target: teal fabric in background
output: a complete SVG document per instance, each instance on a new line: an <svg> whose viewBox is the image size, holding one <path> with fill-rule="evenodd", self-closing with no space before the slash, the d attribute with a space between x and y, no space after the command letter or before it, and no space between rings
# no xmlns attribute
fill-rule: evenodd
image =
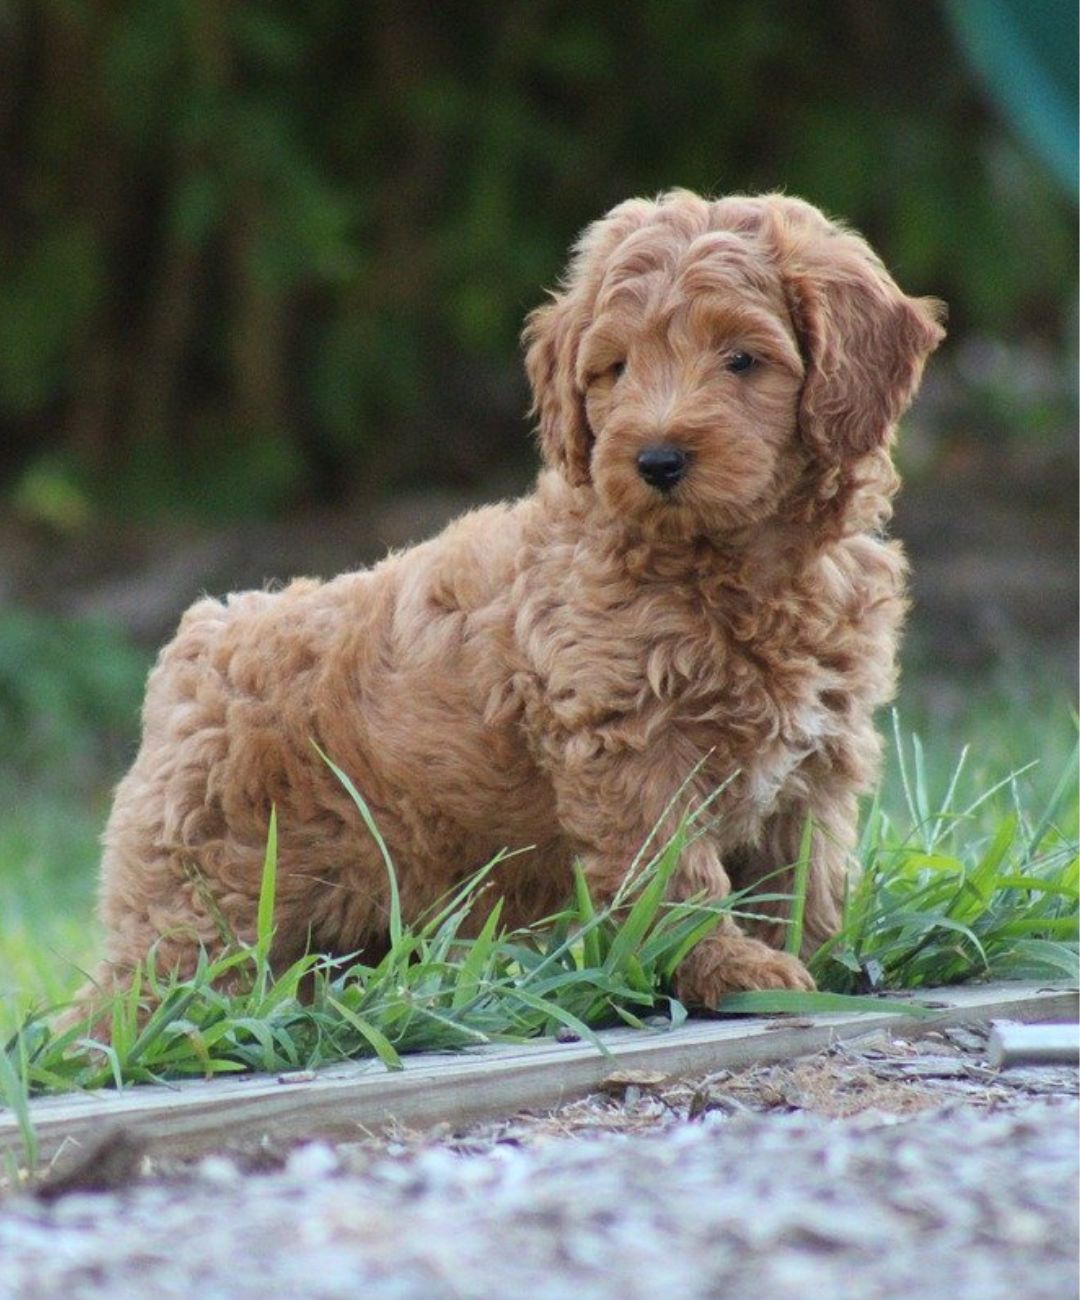
<svg viewBox="0 0 1080 1300"><path fill-rule="evenodd" d="M1076 0L949 0L946 7L959 42L995 102L1014 127L1041 156L1064 187L1074 196L1079 192L1078 161L1080 146L1077 62L1078 14Z"/></svg>

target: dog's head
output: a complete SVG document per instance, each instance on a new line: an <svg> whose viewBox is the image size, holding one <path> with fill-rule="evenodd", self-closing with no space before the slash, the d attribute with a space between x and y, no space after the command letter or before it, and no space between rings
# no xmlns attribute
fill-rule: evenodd
<svg viewBox="0 0 1080 1300"><path fill-rule="evenodd" d="M780 196L709 201L678 190L654 201L626 201L583 233L560 291L530 316L525 332L526 358L543 457L576 485L592 483L605 509L650 531L673 536L718 533L766 518L799 495L838 499L838 484L858 460L886 446L893 427L915 393L926 357L943 337L937 301L905 297L861 238L828 221L808 203Z"/></svg>

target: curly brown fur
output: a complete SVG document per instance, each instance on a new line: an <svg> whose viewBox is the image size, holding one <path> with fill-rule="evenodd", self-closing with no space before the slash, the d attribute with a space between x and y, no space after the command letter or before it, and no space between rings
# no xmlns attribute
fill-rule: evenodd
<svg viewBox="0 0 1080 1300"><path fill-rule="evenodd" d="M875 782L880 754L871 714L894 690L894 653L905 604L901 548L880 536L896 486L888 444L941 336L939 303L904 297L864 242L801 201L781 196L708 200L676 192L622 204L583 234L562 288L530 317L524 336L545 468L532 495L465 515L436 537L365 571L194 604L148 680L141 751L118 789L104 839L101 912L107 932L101 986L122 985L154 944L159 964L190 972L200 948L219 949L221 925L252 939L270 806L276 805L281 840L274 959L377 948L386 941L387 879L378 850L312 741L348 772L367 800L398 867L403 913L412 919L502 848L521 849L497 873L512 924L539 919L566 897L575 856L599 897L613 897L644 839L723 786L707 831L685 850L675 890L719 899L768 876L768 890L782 889L808 816L815 826L806 915L807 949L834 931L855 829L857 797ZM696 949L679 973L683 996L709 1005L730 989L812 986L803 965L775 948L784 926L761 924L756 939L730 922ZM639 452L659 444L682 453L686 473L669 491L648 484L638 467Z"/></svg>

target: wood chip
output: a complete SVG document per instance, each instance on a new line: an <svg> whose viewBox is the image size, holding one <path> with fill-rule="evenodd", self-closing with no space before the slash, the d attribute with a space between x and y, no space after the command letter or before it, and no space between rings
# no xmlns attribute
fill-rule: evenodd
<svg viewBox="0 0 1080 1300"><path fill-rule="evenodd" d="M610 1095L621 1096L632 1088L648 1091L658 1090L670 1077L667 1073L633 1069L613 1071L603 1079L598 1086L599 1090Z"/></svg>

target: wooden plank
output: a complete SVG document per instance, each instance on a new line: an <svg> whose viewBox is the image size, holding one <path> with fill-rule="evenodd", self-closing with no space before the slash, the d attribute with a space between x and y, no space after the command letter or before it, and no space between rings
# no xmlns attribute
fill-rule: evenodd
<svg viewBox="0 0 1080 1300"><path fill-rule="evenodd" d="M1050 1064L1080 1064L1080 1026L1073 1024L1040 1024L1031 1025L1015 1024L994 1025L989 1042L989 1060L992 1065L1003 1068L1019 1065Z"/></svg>
<svg viewBox="0 0 1080 1300"><path fill-rule="evenodd" d="M268 1133L278 1141L317 1136L346 1141L394 1121L421 1128L446 1120L459 1124L529 1108L548 1108L593 1090L616 1069L642 1069L677 1077L770 1063L817 1051L833 1042L881 1030L912 1037L930 1028L1004 1018L1023 1021L1076 1021L1076 988L1018 983L921 991L917 1000L934 1005L932 1017L869 1012L821 1015L794 1020L753 1018L695 1020L673 1031L611 1030L601 1035L610 1055L602 1056L589 1043L542 1040L527 1045L493 1046L456 1054L418 1054L405 1057L403 1070L390 1072L373 1060L328 1066L296 1082L285 1076L251 1075L42 1098L31 1105L42 1160L60 1170L111 1127L119 1128L155 1153L190 1156L230 1142L256 1140ZM6 1152L23 1153L18 1124L10 1111L0 1113L0 1161Z"/></svg>

